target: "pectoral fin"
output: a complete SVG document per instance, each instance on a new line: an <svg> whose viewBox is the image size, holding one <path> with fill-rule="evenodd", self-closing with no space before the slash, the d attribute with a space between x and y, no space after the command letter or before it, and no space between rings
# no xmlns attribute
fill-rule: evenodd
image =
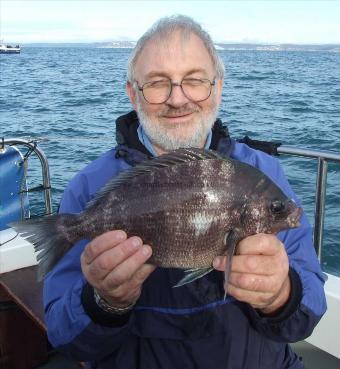
<svg viewBox="0 0 340 369"><path fill-rule="evenodd" d="M189 269L185 270L185 275L177 284L173 286L174 288L179 287L192 282L198 279L211 272L214 269L211 267L207 267L209 268L205 268Z"/></svg>

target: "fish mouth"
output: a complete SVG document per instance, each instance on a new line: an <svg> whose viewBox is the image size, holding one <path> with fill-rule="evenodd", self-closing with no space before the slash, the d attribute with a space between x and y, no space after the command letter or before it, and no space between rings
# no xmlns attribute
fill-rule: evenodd
<svg viewBox="0 0 340 369"><path fill-rule="evenodd" d="M300 220L301 216L303 211L301 207L296 207L289 215L287 218L287 222L290 228L296 228L300 226L301 225Z"/></svg>

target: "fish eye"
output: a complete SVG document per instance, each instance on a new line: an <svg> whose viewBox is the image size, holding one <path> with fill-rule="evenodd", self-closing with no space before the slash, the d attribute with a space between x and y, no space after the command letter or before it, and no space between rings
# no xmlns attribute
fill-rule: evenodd
<svg viewBox="0 0 340 369"><path fill-rule="evenodd" d="M271 202L270 207L271 212L275 214L282 212L285 208L285 203L280 200L275 200Z"/></svg>

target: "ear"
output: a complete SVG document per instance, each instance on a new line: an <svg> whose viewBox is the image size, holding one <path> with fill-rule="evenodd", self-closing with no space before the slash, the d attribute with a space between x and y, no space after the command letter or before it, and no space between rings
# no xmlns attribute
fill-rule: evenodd
<svg viewBox="0 0 340 369"><path fill-rule="evenodd" d="M218 79L217 81L216 79L216 97L219 104L221 101L222 92L223 86L223 81L222 79Z"/></svg>
<svg viewBox="0 0 340 369"><path fill-rule="evenodd" d="M135 111L136 109L136 92L131 82L129 81L127 81L126 86L126 90L132 105L134 109Z"/></svg>

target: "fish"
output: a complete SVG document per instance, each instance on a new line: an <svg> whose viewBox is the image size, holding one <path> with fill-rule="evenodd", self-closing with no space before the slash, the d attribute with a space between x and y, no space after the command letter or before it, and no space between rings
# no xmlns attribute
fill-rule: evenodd
<svg viewBox="0 0 340 369"><path fill-rule="evenodd" d="M212 263L216 256L227 255L227 265L224 280L228 280L232 256L239 241L248 236L260 233L273 233L300 226L299 221L302 211L270 178L253 166L221 155L215 151L192 148L182 148L164 154L144 162L121 173L108 182L89 202L83 212L76 214L59 214L10 224L19 234L34 245L39 265L38 270L39 279L43 279L76 242L83 239L92 239L110 230L124 230L129 237L138 236L153 249L152 255L148 262L163 268L179 268L184 270L184 276L174 287L179 287L200 278L213 270Z"/></svg>

